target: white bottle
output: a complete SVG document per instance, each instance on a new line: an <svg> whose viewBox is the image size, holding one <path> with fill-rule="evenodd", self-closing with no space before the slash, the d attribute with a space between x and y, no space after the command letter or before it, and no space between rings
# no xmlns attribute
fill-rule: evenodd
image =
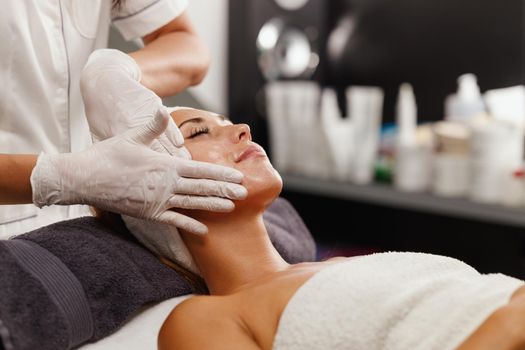
<svg viewBox="0 0 525 350"><path fill-rule="evenodd" d="M470 149L471 176L470 181L470 199L474 201L486 203L501 203L505 195L505 189L509 181L513 179L509 175L522 165L523 143L522 131L512 124L486 116L476 118L471 127L472 135Z"/></svg>
<svg viewBox="0 0 525 350"><path fill-rule="evenodd" d="M394 180L395 185L399 190L409 192L417 192L426 190L430 184L431 166L431 157L432 149L425 144L420 145L417 139L416 133L417 125L417 107L412 86L407 83L401 84L397 102L397 112L396 119L398 131L396 145L396 160Z"/></svg>
<svg viewBox="0 0 525 350"><path fill-rule="evenodd" d="M407 83L403 83L400 87L396 108L396 121L398 129L398 137L397 139L398 145L407 146L414 146L416 142L417 112L417 107L414 92L412 86Z"/></svg>
<svg viewBox="0 0 525 350"><path fill-rule="evenodd" d="M330 170L329 177L339 181L350 181L350 170L352 165L354 150L353 125L350 117L343 118L338 105L336 91L331 88L325 88L322 93L321 104L321 116L322 126L333 161L333 166Z"/></svg>
<svg viewBox="0 0 525 350"><path fill-rule="evenodd" d="M446 98L445 105L445 119L449 121L461 122L462 123L467 122L475 116L486 111L485 104L478 85L476 76L473 74L463 74L458 79L458 89L456 94L450 95Z"/></svg>
<svg viewBox="0 0 525 350"><path fill-rule="evenodd" d="M350 168L350 175L351 181L357 184L368 184L373 181L375 164L379 145L380 131L383 105L384 93L382 89L378 87L362 86L354 86L347 88L346 93L347 103L349 107L349 116L352 120L353 148L352 164Z"/></svg>
<svg viewBox="0 0 525 350"><path fill-rule="evenodd" d="M291 168L291 160L293 155L291 154L292 142L290 137L291 127L286 108L287 103L286 98L286 86L280 82L272 82L265 85L266 101L266 105L268 116L268 123L271 154L272 162L276 169L284 173L290 172Z"/></svg>
<svg viewBox="0 0 525 350"><path fill-rule="evenodd" d="M435 153L433 157L433 164L432 189L434 194L447 197L462 197L467 195L471 181L470 180L470 159L469 155L470 135L470 130L468 126L462 123L444 121L433 124L433 130L436 142Z"/></svg>

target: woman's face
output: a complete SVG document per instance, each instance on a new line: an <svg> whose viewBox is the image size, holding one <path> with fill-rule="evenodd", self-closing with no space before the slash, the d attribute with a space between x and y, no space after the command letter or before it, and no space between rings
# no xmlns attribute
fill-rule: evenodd
<svg viewBox="0 0 525 350"><path fill-rule="evenodd" d="M193 109L180 109L170 114L181 131L185 139L185 145L194 160L212 163L234 168L245 174L242 184L249 191L246 200L238 202L237 206L255 201L262 205L266 206L277 197L283 187L281 178L270 162L264 150L251 140L250 127L245 124L233 124L223 116L206 111Z"/></svg>

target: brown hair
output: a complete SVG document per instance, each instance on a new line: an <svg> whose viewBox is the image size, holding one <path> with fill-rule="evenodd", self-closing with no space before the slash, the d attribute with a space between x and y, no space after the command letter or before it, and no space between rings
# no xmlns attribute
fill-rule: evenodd
<svg viewBox="0 0 525 350"><path fill-rule="evenodd" d="M158 257L160 261L177 272L180 275L189 282L193 289L193 293L198 294L210 294L203 278L176 262L160 257ZM92 207L92 211L97 219L105 225L105 226L125 235L130 235L129 231L125 228L120 215L102 210Z"/></svg>

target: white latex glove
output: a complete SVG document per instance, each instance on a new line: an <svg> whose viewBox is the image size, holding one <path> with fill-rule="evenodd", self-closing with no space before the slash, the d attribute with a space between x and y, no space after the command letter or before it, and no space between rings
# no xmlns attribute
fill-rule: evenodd
<svg viewBox="0 0 525 350"><path fill-rule="evenodd" d="M120 51L111 49L103 49L92 52L82 73L80 85L86 111L86 115L94 141L105 140L149 119L158 114L169 115L160 98L140 83L141 73L140 69L134 60L128 55ZM236 170L216 165L177 158L176 161L186 168L193 167L199 172L185 178L184 181L180 181L180 187L175 191L180 194L172 202L175 208L212 210L213 211L231 211L234 207L234 203L228 199L244 199L247 193L244 187L237 184L242 180L243 175ZM152 142L152 149L162 153L167 153L188 159L192 157L184 147L178 147L184 140L173 120L169 117L168 133L160 137L158 142ZM204 231L205 226L201 225L200 233ZM149 237L151 241L156 237ZM124 220L128 222L125 216Z"/></svg>
<svg viewBox="0 0 525 350"><path fill-rule="evenodd" d="M212 177L223 181L240 182L241 178L235 170L223 167L209 167L208 164L187 160L154 151L148 146L165 131L169 120L165 114L158 114L154 119L143 125L130 130L122 134L95 144L83 152L51 155L41 153L31 176L34 203L39 207L56 204L64 205L77 204L87 204L103 210L129 215L134 217L167 223L195 233L207 233L206 226L191 218L170 210L175 207L180 208L212 210L231 210L234 204L227 199L214 197L214 201L205 201L206 197L201 197L201 201L188 201L185 194L197 192L206 195L234 198L246 196L246 189L238 184L234 188L221 185L208 186L207 180L191 179L196 177L203 178Z"/></svg>
<svg viewBox="0 0 525 350"><path fill-rule="evenodd" d="M162 101L155 93L143 86L140 82L142 74L140 68L132 57L118 50L112 49L101 49L93 52L84 68L81 76L80 85L90 130L95 142L120 134L136 126L143 124L159 113L169 115L167 110ZM191 158L187 150L183 147L184 139L173 120L169 117L170 121L165 133L152 143L152 148L158 151L163 151L173 155L178 155L187 159Z"/></svg>

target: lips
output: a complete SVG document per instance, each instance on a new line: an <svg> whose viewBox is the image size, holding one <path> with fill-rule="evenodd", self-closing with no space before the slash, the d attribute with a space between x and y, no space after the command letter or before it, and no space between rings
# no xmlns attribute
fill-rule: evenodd
<svg viewBox="0 0 525 350"><path fill-rule="evenodd" d="M245 149L237 158L236 161L237 163L243 161L247 159L258 157L266 157L266 154L263 148L259 146L254 144Z"/></svg>

